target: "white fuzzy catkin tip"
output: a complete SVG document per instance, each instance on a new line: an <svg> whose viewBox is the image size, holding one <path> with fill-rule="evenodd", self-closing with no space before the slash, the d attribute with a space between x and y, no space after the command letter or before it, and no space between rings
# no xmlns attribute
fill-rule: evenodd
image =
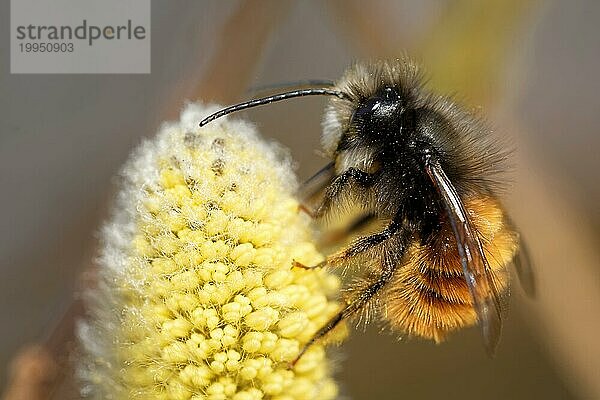
<svg viewBox="0 0 600 400"><path fill-rule="evenodd" d="M80 324L81 360L78 372L82 380L82 394L95 399L170 399L175 400L330 399L338 396L323 342L313 345L292 370L288 363L295 358L303 345L340 307L335 301L340 285L338 279L324 270L291 269L292 259L311 266L323 259L313 245L307 218L298 212L298 204L292 194L296 184L287 155L277 146L261 140L251 125L241 121L220 119L202 128L198 128L199 121L215 109L193 104L186 106L179 122L164 125L156 137L144 143L135 151L121 173L121 185L112 217L103 230L97 287L87 294L89 317ZM346 332L343 325L328 337L328 341L344 339Z"/></svg>

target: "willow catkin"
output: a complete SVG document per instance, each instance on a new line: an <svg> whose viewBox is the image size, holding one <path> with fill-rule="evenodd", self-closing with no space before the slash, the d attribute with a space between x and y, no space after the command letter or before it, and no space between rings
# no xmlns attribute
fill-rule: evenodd
<svg viewBox="0 0 600 400"><path fill-rule="evenodd" d="M297 184L287 156L277 145L265 143L250 125L242 121L222 119L198 129L198 122L212 110L193 103L185 109L179 122L164 125L156 137L143 143L133 154L121 173L121 185L112 217L103 230L97 287L87 294L89 317L80 324L81 360L79 371L84 396L99 399L236 399L331 399L337 396L337 387L331 376L331 365L325 354L323 342L312 346L292 370L289 365L304 344L340 307L335 301L340 285L338 279L324 270L291 269L293 259L310 266L322 260L312 241L307 219L298 210L298 204L292 194ZM343 326L329 338L340 339L346 335Z"/></svg>

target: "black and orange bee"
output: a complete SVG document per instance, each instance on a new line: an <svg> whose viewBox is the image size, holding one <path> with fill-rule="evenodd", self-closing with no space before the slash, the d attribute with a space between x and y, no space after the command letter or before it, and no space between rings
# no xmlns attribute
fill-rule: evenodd
<svg viewBox="0 0 600 400"><path fill-rule="evenodd" d="M419 68L406 57L392 61L357 64L351 67L339 81L323 87L290 91L238 104L224 109L204 119L200 125L235 111L296 97L315 95L332 96L325 112L322 140L323 151L332 160L303 187L309 195L321 193L318 206L310 214L317 218L332 215L349 201L363 209L362 222L374 219L384 220L386 224L382 231L359 238L346 247L329 256L318 267L340 264L361 260L368 263L366 275L353 284L343 308L307 342L298 356L342 321L377 303L384 306L386 312L378 314L394 329L405 334L441 341L451 332L479 322L487 352L493 354L498 344L503 320L502 301L508 293L509 277L507 265L514 264L526 291L534 293L532 273L518 234L499 200L497 190L507 166L509 151L498 142L482 119L467 111L448 98L432 94L425 89Z"/></svg>

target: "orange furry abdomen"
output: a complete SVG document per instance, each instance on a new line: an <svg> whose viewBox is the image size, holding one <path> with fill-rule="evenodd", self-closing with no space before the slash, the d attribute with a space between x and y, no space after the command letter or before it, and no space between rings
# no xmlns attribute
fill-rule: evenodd
<svg viewBox="0 0 600 400"><path fill-rule="evenodd" d="M387 286L385 295L387 308L386 318L392 328L408 335L421 337L439 342L443 341L450 332L475 324L477 318L463 273L454 236L449 221L444 221L439 234L425 244L414 243L409 249L395 275ZM498 289L503 293L508 287L508 277L505 266L511 261L517 250L518 244L518 235L507 222L502 208L498 201L489 197L477 197L466 201L465 206L472 224L478 234L494 280Z"/></svg>

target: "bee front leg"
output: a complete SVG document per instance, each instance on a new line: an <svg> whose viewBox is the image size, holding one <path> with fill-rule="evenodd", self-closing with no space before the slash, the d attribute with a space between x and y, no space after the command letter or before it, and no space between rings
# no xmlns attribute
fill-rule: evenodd
<svg viewBox="0 0 600 400"><path fill-rule="evenodd" d="M328 265L333 265L341 263L350 259L384 242L398 232L402 225L399 218L395 218L387 227L380 232L367 236L359 238L347 247L330 255L322 262L314 266L307 266L293 260L293 267L306 269L319 268Z"/></svg>
<svg viewBox="0 0 600 400"><path fill-rule="evenodd" d="M367 213L362 215L358 218L354 220L346 226L326 233L322 239L321 237L321 243L326 247L332 246L339 243L348 237L355 233L360 231L367 226L377 219L376 215L372 213Z"/></svg>
<svg viewBox="0 0 600 400"><path fill-rule="evenodd" d="M335 162L332 161L318 171L301 185L297 193L297 197L302 200L299 206L299 211L302 211L314 218L313 212L309 207L305 205L305 202L315 198L322 193L335 177Z"/></svg>
<svg viewBox="0 0 600 400"><path fill-rule="evenodd" d="M327 264L336 264L348 260L384 242L398 232L402 225L398 220L394 219L389 225L380 232L367 236L361 237L359 238L347 247L328 256L326 260Z"/></svg>
<svg viewBox="0 0 600 400"><path fill-rule="evenodd" d="M313 218L320 218L329 212L333 204L338 200L342 193L354 184L358 184L362 188L366 188L372 185L374 181L373 175L353 167L348 169L341 174L334 178L330 185L326 189L324 196L319 206L313 212L303 205L299 208ZM308 269L323 267L329 263L329 256L326 260L314 266L307 266L294 260L292 266L297 268Z"/></svg>
<svg viewBox="0 0 600 400"><path fill-rule="evenodd" d="M335 177L329 186L326 188L324 196L321 202L312 214L313 214L314 218L320 218L329 212L331 208L345 191L353 185L357 185L362 188L369 188L374 182L374 175L368 173L359 169L351 167L347 169L341 174Z"/></svg>
<svg viewBox="0 0 600 400"><path fill-rule="evenodd" d="M381 273L376 280L362 290L350 300L346 302L346 305L321 328L317 331L303 347L297 357L292 361L291 366L293 367L309 348L312 345L336 327L340 322L354 314L365 306L386 284L392 277L397 265L396 257L384 257L382 261L382 268ZM397 250L403 253L404 246Z"/></svg>

